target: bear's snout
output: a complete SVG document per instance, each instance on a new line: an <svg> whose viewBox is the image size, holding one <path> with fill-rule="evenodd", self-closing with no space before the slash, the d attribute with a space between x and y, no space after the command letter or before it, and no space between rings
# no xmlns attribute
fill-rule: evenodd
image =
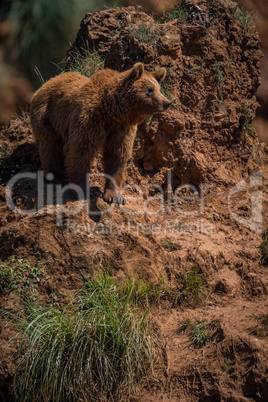
<svg viewBox="0 0 268 402"><path fill-rule="evenodd" d="M169 108L172 103L173 102L169 101L164 104L164 108L165 110Z"/></svg>

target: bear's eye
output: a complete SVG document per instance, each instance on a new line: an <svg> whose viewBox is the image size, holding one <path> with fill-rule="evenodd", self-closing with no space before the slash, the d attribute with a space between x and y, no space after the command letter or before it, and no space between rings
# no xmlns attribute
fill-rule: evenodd
<svg viewBox="0 0 268 402"><path fill-rule="evenodd" d="M154 89L152 88L148 88L148 93L150 93L150 94L154 92Z"/></svg>

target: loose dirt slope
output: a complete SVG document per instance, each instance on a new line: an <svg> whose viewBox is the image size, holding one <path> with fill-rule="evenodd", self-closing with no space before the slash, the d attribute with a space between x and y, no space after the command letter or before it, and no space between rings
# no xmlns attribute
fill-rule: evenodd
<svg viewBox="0 0 268 402"><path fill-rule="evenodd" d="M38 201L36 180L24 178L14 184L12 198L17 207L37 210L26 216L8 208L5 197L7 182L12 174L39 171L40 163L28 120L14 121L2 132L0 253L4 263L11 261L12 256L29 259L31 264L46 264L46 273L36 288L38 297L45 301L57 298L57 302L66 303L66 297L81 287L82 278L106 270L119 279L131 275L155 283L161 278L179 294L184 275L194 268L206 283L205 297L199 302L191 300L180 303L164 301L151 307L152 320L165 340L164 352L155 369L157 380L139 388L131 401L266 401L268 396L267 373L267 338L254 335L250 329L260 323L260 317L267 313L267 274L261 258L262 229L267 228L268 182L268 149L260 144L250 124L257 108L256 93L259 83L259 38L253 25L242 25L232 1L217 0L208 8L205 2L200 2L190 9L183 23L177 19L164 23L130 7L86 15L74 44L68 53L69 67L86 46L89 51L97 51L105 57L105 65L121 71L142 60L150 71L159 65L168 67L168 76L162 89L173 99L173 107L165 113L157 115L140 126L132 160L127 167L128 198L125 207L109 208L98 195L102 189L102 182L97 180L92 193L90 214L84 205L76 215L69 216L79 202L67 201L57 209L49 199L44 206ZM180 330L181 322L186 319L217 322L212 341L203 348L195 348L189 340L187 333ZM14 372L14 344L5 344L13 332L3 326L1 333L1 389L4 396ZM17 310L20 306L18 292L1 295L1 308ZM102 162L100 154L93 164L93 172L102 171ZM161 185L166 202L161 200ZM135 189L133 185L140 186L140 193Z"/></svg>

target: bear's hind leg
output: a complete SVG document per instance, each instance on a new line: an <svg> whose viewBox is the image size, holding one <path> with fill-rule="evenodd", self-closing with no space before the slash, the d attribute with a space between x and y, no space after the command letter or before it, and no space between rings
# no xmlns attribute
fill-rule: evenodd
<svg viewBox="0 0 268 402"><path fill-rule="evenodd" d="M52 173L55 179L59 181L64 181L65 179L64 165L63 148L63 144L60 138L50 135L45 137L41 137L38 142L39 153L43 169L45 174Z"/></svg>
<svg viewBox="0 0 268 402"><path fill-rule="evenodd" d="M132 127L119 130L108 137L105 144L104 151L104 155L105 173L110 176L114 179L112 181L108 176L106 179L106 183L104 193L104 200L109 203L124 204L125 202L124 198L120 194L120 189L122 185L124 178L124 174L127 162L130 158L132 154L133 143L136 134L137 126L132 126Z"/></svg>
<svg viewBox="0 0 268 402"><path fill-rule="evenodd" d="M91 161L94 155L90 151L89 149L83 150L79 144L72 144L68 143L64 146L64 150L66 174L70 183L73 183L79 186L82 190L85 195L88 184L87 181L89 180L87 175L90 171L90 167Z"/></svg>

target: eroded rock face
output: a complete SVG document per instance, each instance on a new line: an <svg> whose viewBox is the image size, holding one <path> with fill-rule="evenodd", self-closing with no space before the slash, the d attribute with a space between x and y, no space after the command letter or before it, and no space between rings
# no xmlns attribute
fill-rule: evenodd
<svg viewBox="0 0 268 402"><path fill-rule="evenodd" d="M189 1L188 15L183 23L176 19L169 21L156 21L145 13L129 7L118 10L112 9L93 14L88 13L82 21L76 40L67 54L68 66L73 63L78 53L85 54L84 50L97 51L105 57L105 67L123 71L130 68L137 61L143 62L149 72L160 66L167 67L168 73L162 88L164 94L173 100L173 106L165 113L154 115L152 119L140 125L136 146L134 146L133 167L140 176L150 176L152 182L162 185L165 181L165 170L172 170L173 187L183 184L190 183L197 187L204 182L214 182L226 185L234 183L258 168L257 156L259 144L251 124L257 108L256 94L260 81L260 72L259 61L261 57L259 36L253 23L245 27L237 18L235 4L228 0L215 0L209 7L205 1Z"/></svg>

